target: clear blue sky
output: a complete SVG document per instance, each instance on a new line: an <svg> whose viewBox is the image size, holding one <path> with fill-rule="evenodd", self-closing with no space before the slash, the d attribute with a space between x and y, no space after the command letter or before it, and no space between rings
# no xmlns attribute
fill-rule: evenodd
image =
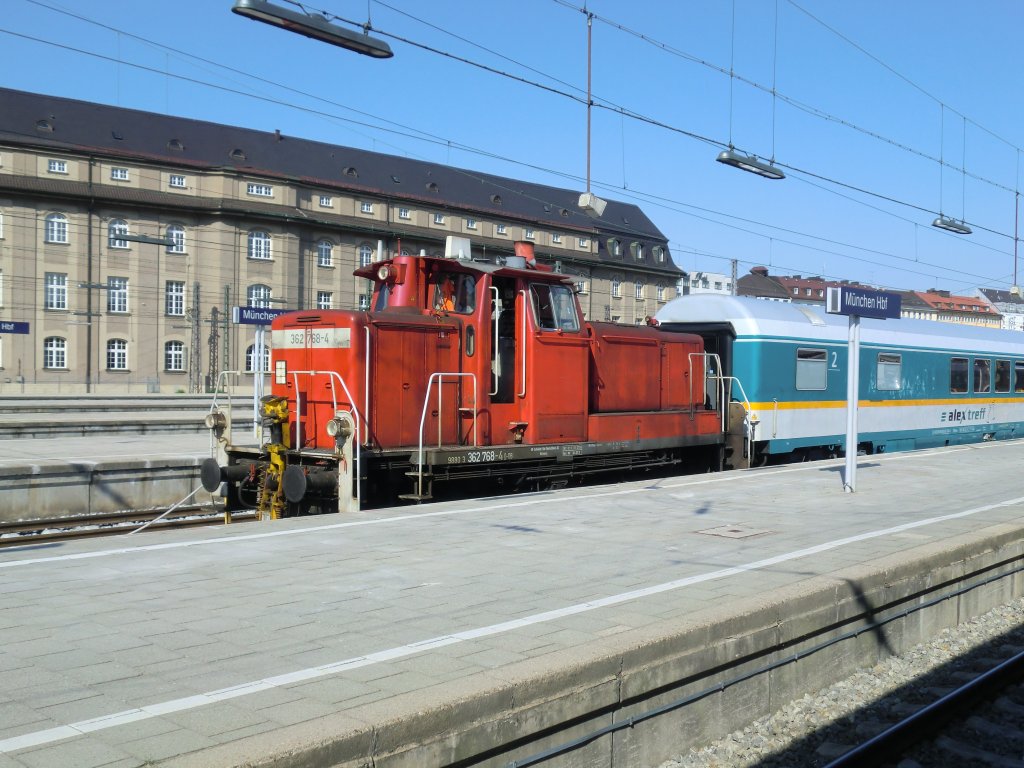
<svg viewBox="0 0 1024 768"><path fill-rule="evenodd" d="M676 263L688 270L728 271L737 258L741 275L759 263L780 274L822 275L902 289L1010 287L1014 272L1014 214L1024 130L1019 34L1024 25L1024 4L1015 0L827 2L823 0L588 0L593 25L593 94L598 107L593 110L591 187L601 196L638 203L669 239ZM586 171L586 29L581 0L517 0L513 2L314 0L305 7L371 24L396 52L391 60L370 59L234 15L231 0L5 0L0 26L2 86L294 135L582 190ZM771 182L713 161L729 140L740 150L778 161L788 176ZM577 100L481 69L389 36L394 35L575 96ZM943 233L930 225L940 211L973 227L971 237ZM1017 281L1024 282L1023 252Z"/></svg>

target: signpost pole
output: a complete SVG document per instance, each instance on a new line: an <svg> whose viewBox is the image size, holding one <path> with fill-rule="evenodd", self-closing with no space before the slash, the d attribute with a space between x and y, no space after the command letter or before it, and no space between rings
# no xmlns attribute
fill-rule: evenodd
<svg viewBox="0 0 1024 768"><path fill-rule="evenodd" d="M856 478L858 434L859 373L860 351L860 316L851 314L848 318L847 407L847 426L845 448L845 461L844 490L848 493L855 492Z"/></svg>

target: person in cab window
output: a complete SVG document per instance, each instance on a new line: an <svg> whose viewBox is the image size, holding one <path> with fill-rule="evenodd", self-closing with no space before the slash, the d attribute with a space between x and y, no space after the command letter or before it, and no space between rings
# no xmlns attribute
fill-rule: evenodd
<svg viewBox="0 0 1024 768"><path fill-rule="evenodd" d="M434 309L438 311L453 311L455 307L454 294L455 296L455 286L451 274L444 274L438 281L435 286L434 305Z"/></svg>

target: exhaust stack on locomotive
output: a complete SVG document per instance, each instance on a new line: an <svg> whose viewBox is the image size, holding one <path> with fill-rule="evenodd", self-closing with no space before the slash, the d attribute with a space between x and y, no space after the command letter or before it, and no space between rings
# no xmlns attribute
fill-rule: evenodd
<svg viewBox="0 0 1024 768"><path fill-rule="evenodd" d="M229 509L254 508L272 517L353 508L346 498L384 503L395 498L427 501L442 484L474 490L560 484L599 472L687 463L720 468L725 443L722 380L708 373L721 368L708 361L699 336L584 320L570 278L536 265L530 243L517 243L515 254L502 265L469 261L469 242L449 237L449 258L402 255L355 270L355 275L375 283L369 311L309 310L279 315L272 324L272 394L262 406L270 440L258 449L222 443L221 459L204 468L204 485L212 491L223 484Z"/></svg>

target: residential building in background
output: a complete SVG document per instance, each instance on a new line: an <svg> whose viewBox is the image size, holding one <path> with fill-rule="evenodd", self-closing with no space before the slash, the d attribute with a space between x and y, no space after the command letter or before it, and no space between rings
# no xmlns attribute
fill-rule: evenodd
<svg viewBox="0 0 1024 768"><path fill-rule="evenodd" d="M259 356L253 326L230 324L231 308L244 305L313 310L369 308L369 281L352 277L353 269L400 253L442 255L448 235L470 238L473 259L493 261L512 254L515 240L533 242L538 261L572 277L587 318L639 324L672 297L683 274L672 261L666 238L636 205L609 200L602 217L592 218L576 207L580 192L283 135L0 88L0 319L28 327L29 333L0 333L0 392L199 391L212 385L221 371L239 371L251 381Z"/></svg>

